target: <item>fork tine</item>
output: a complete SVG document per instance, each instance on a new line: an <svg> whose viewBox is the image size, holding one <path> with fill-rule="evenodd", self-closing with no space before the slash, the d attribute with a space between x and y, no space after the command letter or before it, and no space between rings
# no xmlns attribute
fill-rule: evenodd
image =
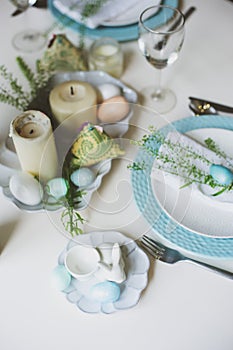
<svg viewBox="0 0 233 350"><path fill-rule="evenodd" d="M155 249L155 248L151 246L146 242L142 240L140 242L141 247L147 252L155 259L157 260L157 259L159 260L161 256L160 252L156 250Z"/></svg>
<svg viewBox="0 0 233 350"><path fill-rule="evenodd" d="M157 259L161 259L164 253L164 248L159 246L156 242L147 236L145 235L143 235L141 239L141 242L143 245L151 255L152 255Z"/></svg>
<svg viewBox="0 0 233 350"><path fill-rule="evenodd" d="M165 248L164 247L160 245L152 239L149 237L145 235L143 235L142 238L142 240L146 242L152 246L158 251L159 251L161 255L165 252Z"/></svg>

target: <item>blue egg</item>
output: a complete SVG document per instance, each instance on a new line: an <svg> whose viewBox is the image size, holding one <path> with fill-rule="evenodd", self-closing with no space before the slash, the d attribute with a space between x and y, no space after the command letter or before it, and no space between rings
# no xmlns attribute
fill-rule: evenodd
<svg viewBox="0 0 233 350"><path fill-rule="evenodd" d="M71 280L71 276L67 270L66 269L64 265L59 265L53 270L52 277L52 282L56 289L60 290L61 291L65 290L70 284Z"/></svg>
<svg viewBox="0 0 233 350"><path fill-rule="evenodd" d="M71 180L75 186L82 187L87 187L93 182L95 178L95 174L94 173L91 169L85 167L75 170L71 175Z"/></svg>
<svg viewBox="0 0 233 350"><path fill-rule="evenodd" d="M216 164L212 164L210 167L210 174L214 179L215 181L221 185L226 186L228 186L232 184L233 180L233 174L231 171L231 170L224 166Z"/></svg>
<svg viewBox="0 0 233 350"><path fill-rule="evenodd" d="M105 281L96 284L91 288L90 293L90 297L96 301L97 301L101 303L107 303L114 302L118 300L120 296L120 288L118 284L114 282L109 281Z"/></svg>
<svg viewBox="0 0 233 350"><path fill-rule="evenodd" d="M49 195L50 195L57 199L64 197L66 194L68 189L66 180L63 178L53 178L47 182L46 188Z"/></svg>

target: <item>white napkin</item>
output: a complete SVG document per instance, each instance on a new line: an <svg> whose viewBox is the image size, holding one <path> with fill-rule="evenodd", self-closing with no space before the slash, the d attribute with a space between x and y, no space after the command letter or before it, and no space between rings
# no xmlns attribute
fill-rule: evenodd
<svg viewBox="0 0 233 350"><path fill-rule="evenodd" d="M107 0L100 9L95 15L91 16L85 21L85 25L90 28L93 29L97 27L106 21L113 19L115 20L119 16L126 13L132 9L137 9L138 13L138 18L142 8L142 0ZM80 23L82 22L82 12L84 7L88 2L93 3L93 0L54 0L53 4L55 8L59 9L59 12ZM150 6L159 4L162 0L146 0L146 3L144 3L143 9Z"/></svg>
<svg viewBox="0 0 233 350"><path fill-rule="evenodd" d="M173 159L177 164L183 161L181 159L187 159L190 155L190 162L198 168L203 171L208 175L210 166L199 159L193 159L190 153L187 149L188 147L190 151L194 150L198 154L204 156L213 164L220 164L229 168L229 164L231 164L231 170L233 167L233 160L230 158L225 159L219 156L215 153L191 138L178 132L171 132L167 134L166 140L168 140L174 144L178 143L186 147L182 150L171 149L166 145L162 145L159 150L159 153L166 155L168 155L169 159ZM183 178L188 173L184 170L178 168L179 176L171 174L172 168L170 163L165 163L160 160L156 160L154 164L154 168L155 168L152 172L152 177L156 179L161 181L161 170L157 170L159 165L165 173L164 179L165 183L173 188L177 189L188 182L188 180ZM229 202L233 203L233 191L225 192L223 194L216 196L211 196L215 193L222 188L211 188L210 186L202 184L194 184L193 189L201 191L205 195L214 200L224 202Z"/></svg>

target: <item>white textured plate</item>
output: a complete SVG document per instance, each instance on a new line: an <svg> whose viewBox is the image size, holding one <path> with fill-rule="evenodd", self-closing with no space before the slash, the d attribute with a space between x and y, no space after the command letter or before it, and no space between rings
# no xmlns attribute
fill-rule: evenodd
<svg viewBox="0 0 233 350"><path fill-rule="evenodd" d="M130 25L138 22L139 21L139 17L142 11L148 7L160 4L161 1L149 0L144 0L137 3L137 6L133 6L123 13L117 17L107 21L107 20L102 22L100 25L113 27ZM157 12L155 10L154 14Z"/></svg>
<svg viewBox="0 0 233 350"><path fill-rule="evenodd" d="M133 104L137 102L137 95L135 91L129 88L119 80L101 71L90 71L86 72L74 72L60 73L53 76L45 87L39 91L36 97L28 107L28 109L38 109L50 117L55 130L54 134L61 159L64 159L64 150L66 155L71 143L70 134L68 134L62 129L57 128L56 122L53 118L49 103L49 95L51 90L57 85L65 81L74 80L86 81L96 87L101 84L106 83L111 83L117 85L121 90L122 95L126 98L129 103ZM8 186L10 177L16 172L21 170L16 154L5 146L5 142L4 144L0 144L0 185L3 189L3 194L21 209L34 212L43 210L54 211L62 208L61 205L54 204L52 200L47 203L41 203L35 206L29 206L22 203L15 199L11 193ZM103 176L107 174L111 168L111 160L105 160L91 167L97 175L95 181L86 189L86 193L83 197L77 208L79 210L85 209L90 201L93 193L95 191L100 187ZM103 124L104 130L113 138L120 138L128 131L129 125L129 121L133 114L133 110L131 106L130 111L126 117L117 123Z"/></svg>
<svg viewBox="0 0 233 350"><path fill-rule="evenodd" d="M233 202L226 202L222 202L221 196L217 197L206 196L202 191L194 185L193 187L189 186L180 190L179 182L172 182L167 174L161 175L152 181L152 186L154 194L160 205L169 217L173 219L177 224L198 234L213 237L233 237L233 222L232 218L233 206ZM186 134L204 145L204 139L211 137L229 157L233 156L232 142L233 136L233 132L229 130L207 128L209 129L200 129L189 132ZM233 201L233 192L231 195L231 200Z"/></svg>
<svg viewBox="0 0 233 350"><path fill-rule="evenodd" d="M58 262L59 265L64 265L64 258L67 251L76 244L89 245L93 247L96 247L103 243L117 243L121 246L123 259L125 263L127 279L122 283L120 285L121 292L120 297L116 302L106 303L95 302L87 298L88 292L92 286L99 282L95 276L86 281L79 281L76 279L72 278L71 283L64 292L68 301L74 304L82 311L89 313L102 313L109 314L121 310L123 310L134 307L138 302L142 291L146 288L148 281L149 260L147 256L138 246L133 240L116 231L98 231L80 235L76 239L76 241L70 241L64 251L59 255Z"/></svg>

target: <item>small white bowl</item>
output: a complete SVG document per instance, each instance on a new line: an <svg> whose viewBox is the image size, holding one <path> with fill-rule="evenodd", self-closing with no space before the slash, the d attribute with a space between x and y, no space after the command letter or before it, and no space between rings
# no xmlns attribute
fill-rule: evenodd
<svg viewBox="0 0 233 350"><path fill-rule="evenodd" d="M99 267L98 263L100 260L100 256L98 252L95 248L88 246L78 245L76 245L70 249L66 254L65 259L65 264L66 268L71 275L75 278L79 279L80 280L86 280L89 278L96 272Z"/></svg>

